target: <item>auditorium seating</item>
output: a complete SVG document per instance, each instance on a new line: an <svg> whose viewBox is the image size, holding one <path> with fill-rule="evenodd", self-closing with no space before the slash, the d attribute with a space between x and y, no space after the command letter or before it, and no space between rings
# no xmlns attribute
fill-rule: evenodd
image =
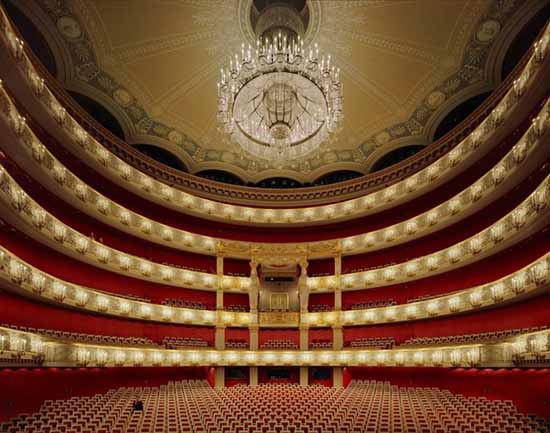
<svg viewBox="0 0 550 433"><path fill-rule="evenodd" d="M359 348L382 349L390 349L394 347L395 342L394 338L358 338L346 342L345 346L353 348Z"/></svg>
<svg viewBox="0 0 550 433"><path fill-rule="evenodd" d="M270 339L261 343L260 346L261 349L298 349L298 344L290 340L282 339Z"/></svg>
<svg viewBox="0 0 550 433"><path fill-rule="evenodd" d="M386 300L382 300L367 302L355 303L350 305L348 309L353 310L358 310L365 309L382 307L391 306L396 304L394 300L393 299L390 299Z"/></svg>
<svg viewBox="0 0 550 433"><path fill-rule="evenodd" d="M159 346L149 339L142 337L126 337L98 335L74 332L70 332L46 329L9 325L10 324L0 324L0 327L15 329L61 340L67 340L84 343L112 345L133 346Z"/></svg>
<svg viewBox="0 0 550 433"><path fill-rule="evenodd" d="M47 400L36 413L19 416L0 425L0 432L13 433L243 433L464 433L548 433L550 425L541 419L520 413L510 401L488 400L484 398L467 397L437 388L397 387L387 382L371 381L353 381L347 389L333 389L320 386L303 387L293 384L263 384L255 387L237 386L221 389L211 389L207 381L175 381L159 387L120 388L89 397L74 397L65 401ZM133 401L143 401L143 411L132 411Z"/></svg>
<svg viewBox="0 0 550 433"><path fill-rule="evenodd" d="M190 337L164 337L163 342L164 346L168 349L193 348L191 347L209 347L210 343L207 341L200 338Z"/></svg>
<svg viewBox="0 0 550 433"><path fill-rule="evenodd" d="M324 339L312 339L311 343L309 344L309 348L312 349L331 349L332 347L332 341Z"/></svg>
<svg viewBox="0 0 550 433"><path fill-rule="evenodd" d="M248 349L249 345L247 341L243 339L235 339L231 338L226 340L225 344L225 348L230 349Z"/></svg>
<svg viewBox="0 0 550 433"><path fill-rule="evenodd" d="M500 340L517 335L543 330L548 328L548 326L536 326L534 327L505 330L472 334L457 335L453 335L441 337L417 337L409 339L398 346L402 347L408 347L429 345L448 344L479 342L487 342Z"/></svg>
<svg viewBox="0 0 550 433"><path fill-rule="evenodd" d="M161 301L162 305L166 305L175 307L184 308L196 309L201 310L205 310L212 309L212 307L202 302L193 301L189 300L177 299L172 299L168 298Z"/></svg>

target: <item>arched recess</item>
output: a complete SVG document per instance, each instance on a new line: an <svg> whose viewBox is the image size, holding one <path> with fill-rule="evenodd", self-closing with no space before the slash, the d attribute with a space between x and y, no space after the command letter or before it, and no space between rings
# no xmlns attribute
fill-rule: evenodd
<svg viewBox="0 0 550 433"><path fill-rule="evenodd" d="M132 147L154 160L160 163L168 166L177 170L188 172L187 168L183 162L176 156L171 152L167 150L157 146L149 144L133 144Z"/></svg>
<svg viewBox="0 0 550 433"><path fill-rule="evenodd" d="M357 178L363 176L363 174L359 172L351 170L340 170L336 171L330 172L321 176L311 183L315 186L326 185L345 181Z"/></svg>
<svg viewBox="0 0 550 433"><path fill-rule="evenodd" d="M501 79L504 80L519 62L524 54L525 54L532 45L540 32L549 20L550 18L550 3L549 3L541 9L532 17L529 20L516 35L508 47L502 63L501 72Z"/></svg>
<svg viewBox="0 0 550 433"><path fill-rule="evenodd" d="M377 160L372 166L370 172L372 173L383 169L389 167L402 161L412 156L421 150L425 148L425 145L409 145L398 148L388 152Z"/></svg>
<svg viewBox="0 0 550 433"><path fill-rule="evenodd" d="M113 114L101 104L89 97L77 92L71 91L67 91L71 96L86 112L105 128L122 140L125 140L125 135L121 124Z"/></svg>
<svg viewBox="0 0 550 433"><path fill-rule="evenodd" d="M51 49L45 37L39 29L16 5L16 0L5 0L0 2L4 9L23 37L27 45L30 47L34 54L51 75L56 77L58 69L53 51Z"/></svg>
<svg viewBox="0 0 550 433"><path fill-rule="evenodd" d="M270 177L260 181L255 184L256 187L265 188L281 189L288 188L299 188L305 186L297 180L285 177Z"/></svg>
<svg viewBox="0 0 550 433"><path fill-rule="evenodd" d="M436 141L442 137L458 125L465 119L492 93L490 92L484 92L462 102L455 107L439 122L432 138L432 141Z"/></svg>
<svg viewBox="0 0 550 433"><path fill-rule="evenodd" d="M223 170L211 169L207 170L204 170L193 174L196 176L215 181L229 184L238 185L245 185L245 182L241 178L234 174Z"/></svg>

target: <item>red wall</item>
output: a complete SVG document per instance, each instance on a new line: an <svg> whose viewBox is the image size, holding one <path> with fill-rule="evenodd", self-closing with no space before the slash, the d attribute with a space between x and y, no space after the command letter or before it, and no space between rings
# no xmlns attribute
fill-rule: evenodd
<svg viewBox="0 0 550 433"><path fill-rule="evenodd" d="M342 260L342 272L346 273L361 269L369 269L390 264L400 263L438 251L468 238L483 230L507 214L529 196L550 172L550 165L546 160L526 179L519 185L496 201L461 221L427 236L421 237L415 240L384 249L357 255L344 256Z"/></svg>
<svg viewBox="0 0 550 433"><path fill-rule="evenodd" d="M8 226L0 227L0 244L18 256L25 261L39 269L65 281L117 294L139 296L160 304L164 298L181 299L205 303L211 309L215 309L216 292L181 288L142 280L95 267L59 253L49 248Z"/></svg>
<svg viewBox="0 0 550 433"><path fill-rule="evenodd" d="M123 368L95 368L61 369L55 368L39 369L0 369L0 423L18 414L37 411L44 400L50 399L68 399L74 396L90 396L120 387L159 386L171 381L207 378L207 368L169 368L145 367Z"/></svg>
<svg viewBox="0 0 550 433"><path fill-rule="evenodd" d="M244 260L229 258L224 258L223 270L225 275L250 276L250 265L248 260Z"/></svg>
<svg viewBox="0 0 550 433"><path fill-rule="evenodd" d="M223 298L224 307L226 308L233 305L244 306L248 311L249 307L249 298L248 294L228 293L224 293Z"/></svg>
<svg viewBox="0 0 550 433"><path fill-rule="evenodd" d="M429 296L443 294L491 282L510 274L517 270L522 268L549 251L550 241L550 227L547 227L529 238L511 247L484 259L448 272L408 282L370 289L342 292L342 309L350 309L353 304L392 299L399 304L405 303L410 299L425 295Z"/></svg>
<svg viewBox="0 0 550 433"><path fill-rule="evenodd" d="M523 302L493 309L439 318L400 323L367 326L345 327L343 331L345 343L358 338L394 337L398 345L409 338L418 337L434 337L477 333L511 329L550 325L550 317L548 313L550 309L550 293Z"/></svg>
<svg viewBox="0 0 550 433"><path fill-rule="evenodd" d="M293 341L299 348L299 331L295 329L261 329L258 332L259 336L258 336L260 348L266 341L271 340L288 340Z"/></svg>
<svg viewBox="0 0 550 433"><path fill-rule="evenodd" d="M329 305L333 310L335 304L334 299L334 293L314 293L309 295L308 304L309 310L311 311L313 305Z"/></svg>
<svg viewBox="0 0 550 433"><path fill-rule="evenodd" d="M442 202L455 194L484 174L514 144L530 123L532 115L522 122L518 121L519 126L495 148L465 172L460 174L448 184L442 186L409 203L404 204L380 213L355 220L355 224L338 223L317 227L282 228L278 229L257 227L253 231L246 226L233 225L209 221L206 225L202 219L189 216L182 217L180 213L150 202L127 191L104 178L77 159L30 119L33 129L53 153L68 167L87 183L127 208L143 212L149 217L172 226L207 235L253 241L271 241L290 242L325 239L344 236L372 230L401 221L426 210ZM533 113L538 113L538 102Z"/></svg>
<svg viewBox="0 0 550 433"><path fill-rule="evenodd" d="M313 340L327 340L331 342L332 342L333 339L333 335L332 328L310 328L308 332L309 345L311 346Z"/></svg>
<svg viewBox="0 0 550 433"><path fill-rule="evenodd" d="M440 368L372 368L346 368L345 376L355 379L387 381L399 386L436 387L469 396L484 396L489 399L512 400L519 409L525 413L535 413L546 418L550 418L550 369L448 369Z"/></svg>
<svg viewBox="0 0 550 433"><path fill-rule="evenodd" d="M161 344L163 337L191 337L204 339L213 345L215 331L214 327L169 324L150 322L83 313L73 310L59 308L46 304L31 301L21 297L4 292L0 292L0 323L21 326L110 336L131 337L145 337Z"/></svg>
<svg viewBox="0 0 550 433"><path fill-rule="evenodd" d="M5 158L1 158L0 162L33 199L55 216L74 229L88 236L92 236L97 240L115 249L160 263L167 263L179 266L211 273L216 273L216 257L203 255L175 249L144 240L121 231L104 224L71 206L54 195L38 183L33 180L13 163Z"/></svg>
<svg viewBox="0 0 550 433"><path fill-rule="evenodd" d="M225 341L227 341L233 339L243 340L247 342L247 343L250 341L249 336L249 332L248 328L231 328L227 327L229 328L225 328Z"/></svg>

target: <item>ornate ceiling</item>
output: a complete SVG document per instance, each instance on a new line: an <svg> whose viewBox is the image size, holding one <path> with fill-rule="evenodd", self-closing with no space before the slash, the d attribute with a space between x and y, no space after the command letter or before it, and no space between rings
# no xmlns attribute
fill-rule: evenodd
<svg viewBox="0 0 550 433"><path fill-rule="evenodd" d="M379 157L400 146L429 143L437 124L445 114L463 100L494 87L499 81L500 64L510 28L529 15L527 9L536 10L545 0L308 0L311 24L306 39L317 42L323 50L330 53L341 67L344 86L344 128L337 138L324 146L321 152L276 168L270 162L245 154L216 129L216 85L220 68L227 60L226 52L238 51L242 42L248 42L252 35L248 18L251 0L30 0L20 5L43 32L55 55L59 78L67 88L91 97L110 110L122 124L128 142L155 144L175 153L193 173L209 168L227 170L246 180L256 181L271 176L286 176L302 181L310 181L327 172L344 169L366 172Z"/></svg>

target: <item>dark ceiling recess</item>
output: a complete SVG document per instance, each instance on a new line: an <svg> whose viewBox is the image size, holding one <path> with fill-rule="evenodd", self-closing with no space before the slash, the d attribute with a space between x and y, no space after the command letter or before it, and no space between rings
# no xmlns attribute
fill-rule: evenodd
<svg viewBox="0 0 550 433"><path fill-rule="evenodd" d="M475 96L461 103L448 113L439 124L433 137L433 141L435 142L462 122L470 114L483 103L487 97L491 94L491 92L487 92Z"/></svg>
<svg viewBox="0 0 550 433"><path fill-rule="evenodd" d="M273 188L277 189L292 188L299 188L303 186L301 183L293 179L282 177L272 177L274 178L269 178L259 181L255 186L262 188Z"/></svg>
<svg viewBox="0 0 550 433"><path fill-rule="evenodd" d="M206 170L195 173L195 177L196 176L215 181L225 183L236 185L245 185L244 181L234 174L221 170Z"/></svg>
<svg viewBox="0 0 550 433"><path fill-rule="evenodd" d="M391 166L400 162L412 156L424 148L426 147L422 145L409 145L391 151L384 155L376 161L371 170L371 173L378 171Z"/></svg>
<svg viewBox="0 0 550 433"><path fill-rule="evenodd" d="M185 164L177 157L172 153L160 147L154 145L144 144L133 144L132 147L149 157L153 159L158 162L180 171L187 171Z"/></svg>
<svg viewBox="0 0 550 433"><path fill-rule="evenodd" d="M288 4L294 7L298 11L302 11L306 5L306 0L253 0L253 4L257 11L261 12L265 7L271 4Z"/></svg>
<svg viewBox="0 0 550 433"><path fill-rule="evenodd" d="M550 18L550 3L544 7L527 22L516 36L508 48L503 63L501 71L501 77L503 81L519 62L524 54L526 53Z"/></svg>
<svg viewBox="0 0 550 433"><path fill-rule="evenodd" d="M18 29L26 43L31 49L38 59L51 75L55 77L57 73L57 68L54 55L42 33L38 29L15 5L17 2L13 0L4 0L0 2L12 21Z"/></svg>
<svg viewBox="0 0 550 433"><path fill-rule="evenodd" d="M77 103L93 118L105 128L122 140L125 140L124 132L120 124L113 114L102 105L96 101L86 96L76 92L69 91L68 92Z"/></svg>
<svg viewBox="0 0 550 433"><path fill-rule="evenodd" d="M339 170L341 171L336 171L328 173L320 177L313 182L313 185L317 186L318 185L326 185L349 180L363 176L362 173L350 170Z"/></svg>

